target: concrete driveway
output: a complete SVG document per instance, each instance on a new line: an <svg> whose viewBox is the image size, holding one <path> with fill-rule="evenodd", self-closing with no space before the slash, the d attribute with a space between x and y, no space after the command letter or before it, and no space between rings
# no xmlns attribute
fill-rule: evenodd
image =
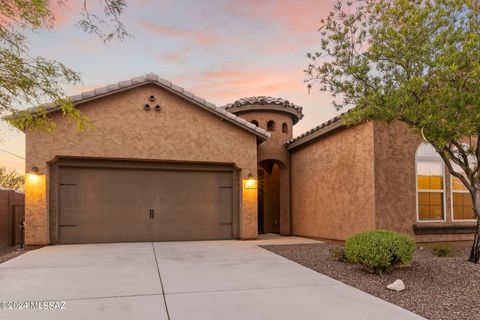
<svg viewBox="0 0 480 320"><path fill-rule="evenodd" d="M65 309L42 310L0 310L0 319L116 319L170 319L174 320L207 319L211 320L238 319L296 319L371 319L423 319L411 313L260 248L253 242L231 241L194 242L136 243L51 246L30 252L0 265L0 301L64 301L65 303L50 306Z"/></svg>

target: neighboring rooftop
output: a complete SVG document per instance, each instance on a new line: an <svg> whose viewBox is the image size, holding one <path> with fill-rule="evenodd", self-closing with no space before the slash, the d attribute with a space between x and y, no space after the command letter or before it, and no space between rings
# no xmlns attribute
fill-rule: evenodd
<svg viewBox="0 0 480 320"><path fill-rule="evenodd" d="M93 90L69 97L75 106L76 105L130 89L149 83L157 85L185 99L206 110L219 116L225 120L255 134L263 140L268 139L271 135L269 132L241 118L221 107L218 107L214 104L205 100L205 99L197 96L181 87L176 85L169 81L160 77L152 72L143 76L136 77L129 80L123 81L98 88ZM59 106L55 103L50 103L41 106L47 108L47 112L53 112L59 110ZM33 108L29 110L34 113L37 108Z"/></svg>
<svg viewBox="0 0 480 320"><path fill-rule="evenodd" d="M24 192L22 191L12 189L0 186L0 191L13 191L20 194L24 194Z"/></svg>
<svg viewBox="0 0 480 320"><path fill-rule="evenodd" d="M255 96L239 99L232 103L225 105L223 108L233 113L238 114L249 111L258 110L268 110L280 112L285 112L289 114L292 118L294 125L303 118L302 107L294 104L287 100L281 98L277 98L266 96Z"/></svg>

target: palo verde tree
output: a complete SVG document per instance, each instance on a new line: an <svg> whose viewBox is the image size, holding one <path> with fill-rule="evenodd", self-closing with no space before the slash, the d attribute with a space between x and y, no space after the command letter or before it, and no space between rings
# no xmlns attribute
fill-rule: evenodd
<svg viewBox="0 0 480 320"><path fill-rule="evenodd" d="M2 187L14 190L18 190L22 191L24 188L25 180L25 176L20 174L14 170L12 169L8 169L4 167L0 167L0 187Z"/></svg>
<svg viewBox="0 0 480 320"><path fill-rule="evenodd" d="M330 91L337 101L333 104L338 108L355 107L342 118L348 126L369 120L401 121L414 130L436 149L452 175L460 179L469 191L477 218L477 228L469 260L478 264L480 257L479 213L480 208L480 0L367 0L356 2L337 2L320 28L322 38L319 51L306 54L311 61L305 71L309 88L317 83L322 91Z"/></svg>
<svg viewBox="0 0 480 320"><path fill-rule="evenodd" d="M65 84L76 84L80 82L80 75L60 62L40 56L31 56L26 35L29 31L34 36L36 31L43 30L53 31L55 24L54 8L68 9L68 2L63 0L0 0L0 116L10 115L8 119L18 129L37 128L49 130L54 129L53 123L49 121L45 108L39 107L35 113L25 112L25 106L38 106L45 102L54 102L58 104L64 117L75 122L81 130L88 124L88 120L65 98L65 94L62 88ZM82 4L81 9L81 18L77 25L85 32L97 35L105 42L115 38L124 39L128 34L119 18L126 7L126 0L97 0L96 5L101 7L102 13L97 15L90 7L92 0L77 1Z"/></svg>

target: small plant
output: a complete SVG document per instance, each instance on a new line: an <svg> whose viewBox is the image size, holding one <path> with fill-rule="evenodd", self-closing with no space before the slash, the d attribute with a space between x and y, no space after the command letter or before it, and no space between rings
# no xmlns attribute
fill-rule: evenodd
<svg viewBox="0 0 480 320"><path fill-rule="evenodd" d="M404 265L408 264L412 261L415 250L415 241L409 237L392 231L382 230L361 233L356 235L347 240L345 247L345 256L348 261L352 263L359 263L371 272L380 273L390 270L399 265Z"/></svg>
<svg viewBox="0 0 480 320"><path fill-rule="evenodd" d="M443 243L439 243L431 246L431 251L434 256L439 257L450 257L454 256L454 248L449 244Z"/></svg>
<svg viewBox="0 0 480 320"><path fill-rule="evenodd" d="M330 249L330 255L332 259L338 261L343 262L347 262L347 260L345 256L344 248L342 247L335 247Z"/></svg>

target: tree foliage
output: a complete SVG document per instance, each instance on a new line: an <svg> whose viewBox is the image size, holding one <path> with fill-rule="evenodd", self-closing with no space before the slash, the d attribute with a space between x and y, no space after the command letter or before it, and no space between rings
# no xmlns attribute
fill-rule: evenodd
<svg viewBox="0 0 480 320"><path fill-rule="evenodd" d="M0 5L0 115L12 115L7 119L16 127L23 130L31 127L49 130L54 129L54 125L47 117L46 108L41 106L45 102L53 102L58 105L64 117L74 121L79 129L83 129L88 124L88 120L66 98L62 88L66 84L76 84L80 82L80 75L60 62L40 56L34 56L30 55L26 33L30 31L48 30L52 31L55 25L54 6L64 8L67 4L62 0L1 0ZM104 42L116 37L122 39L128 34L119 18L126 7L125 0L107 0L99 1L103 6L103 13L99 15L89 10L88 1L84 0L82 10L82 18L77 24L83 31L100 36ZM25 106L39 106L35 113L25 112Z"/></svg>
<svg viewBox="0 0 480 320"><path fill-rule="evenodd" d="M368 120L402 121L422 135L425 140L433 145L445 162L451 174L460 179L470 191L478 218L480 211L480 24L480 0L367 0L356 2L337 2L320 29L322 38L320 48L317 52L309 53L310 63L305 71L309 87L317 83L322 91L330 91L336 99L335 106L339 109L346 107L355 107L343 117L346 124L354 124ZM471 259L478 262L480 255L480 243L477 232Z"/></svg>
<svg viewBox="0 0 480 320"><path fill-rule="evenodd" d="M19 174L19 173L12 169L8 169L4 167L0 167L0 186L6 188L14 190L22 190L24 189L25 179L24 175Z"/></svg>

